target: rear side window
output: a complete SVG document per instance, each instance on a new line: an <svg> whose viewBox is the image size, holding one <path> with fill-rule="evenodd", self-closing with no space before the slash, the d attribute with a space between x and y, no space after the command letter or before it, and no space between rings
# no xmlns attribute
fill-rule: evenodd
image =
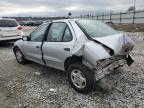
<svg viewBox="0 0 144 108"><path fill-rule="evenodd" d="M61 42L63 35L67 25L64 23L53 23L49 31L47 39L48 42Z"/></svg>
<svg viewBox="0 0 144 108"><path fill-rule="evenodd" d="M14 20L0 20L0 27L17 27L18 25L18 23Z"/></svg>
<svg viewBox="0 0 144 108"><path fill-rule="evenodd" d="M67 27L66 26L65 32L63 38L63 42L68 42L72 40L72 35L69 28Z"/></svg>

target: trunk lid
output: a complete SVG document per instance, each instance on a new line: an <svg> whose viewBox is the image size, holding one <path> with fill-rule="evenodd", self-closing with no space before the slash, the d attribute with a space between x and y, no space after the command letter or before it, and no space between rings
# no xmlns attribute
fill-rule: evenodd
<svg viewBox="0 0 144 108"><path fill-rule="evenodd" d="M118 34L117 34L109 36L104 37L94 38L93 39L101 43L110 48L114 51L115 54L121 54L119 55L127 54L133 49L134 45L133 41L125 35L122 33Z"/></svg>

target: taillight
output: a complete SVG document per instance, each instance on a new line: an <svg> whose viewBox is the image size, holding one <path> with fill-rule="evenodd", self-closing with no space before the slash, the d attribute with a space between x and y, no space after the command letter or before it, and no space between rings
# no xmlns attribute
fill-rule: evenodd
<svg viewBox="0 0 144 108"><path fill-rule="evenodd" d="M16 29L21 30L24 28L21 26L20 26Z"/></svg>
<svg viewBox="0 0 144 108"><path fill-rule="evenodd" d="M125 54L126 53L130 53L131 52L133 48L127 47L124 49Z"/></svg>

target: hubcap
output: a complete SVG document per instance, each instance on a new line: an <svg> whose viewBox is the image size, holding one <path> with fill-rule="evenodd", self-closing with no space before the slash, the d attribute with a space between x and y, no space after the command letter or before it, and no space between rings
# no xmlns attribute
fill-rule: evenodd
<svg viewBox="0 0 144 108"><path fill-rule="evenodd" d="M19 50L15 50L17 51L15 52L17 60L20 62L22 61L22 55L20 51Z"/></svg>
<svg viewBox="0 0 144 108"><path fill-rule="evenodd" d="M72 69L71 76L71 80L72 82L77 88L82 89L86 86L86 79L84 75L80 70L76 69L74 69L73 71Z"/></svg>

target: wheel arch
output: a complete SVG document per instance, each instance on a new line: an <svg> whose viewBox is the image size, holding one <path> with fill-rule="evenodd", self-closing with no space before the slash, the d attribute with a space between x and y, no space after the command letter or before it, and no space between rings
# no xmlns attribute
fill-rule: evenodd
<svg viewBox="0 0 144 108"><path fill-rule="evenodd" d="M67 70L70 64L72 64L78 62L82 62L82 56L80 56L72 55L72 56L65 59L64 64L64 69Z"/></svg>
<svg viewBox="0 0 144 108"><path fill-rule="evenodd" d="M14 52L16 48L21 49L17 46L14 46L13 48L13 52Z"/></svg>
<svg viewBox="0 0 144 108"><path fill-rule="evenodd" d="M15 53L15 49L17 48L24 54L23 50L18 46L16 44L13 48L13 52Z"/></svg>

